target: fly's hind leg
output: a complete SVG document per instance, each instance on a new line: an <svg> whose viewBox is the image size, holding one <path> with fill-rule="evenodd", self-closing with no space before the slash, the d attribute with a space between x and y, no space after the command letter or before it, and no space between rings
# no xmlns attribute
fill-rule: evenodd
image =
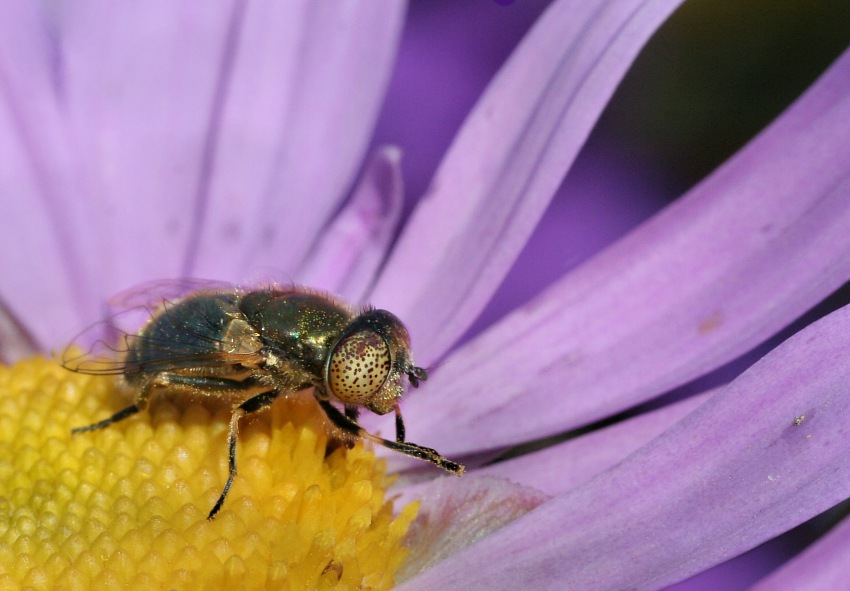
<svg viewBox="0 0 850 591"><path fill-rule="evenodd" d="M131 416L139 412L140 408L137 402L117 412L108 418L92 424L80 427L73 428L71 431L72 434L98 430L102 429Z"/></svg>
<svg viewBox="0 0 850 591"><path fill-rule="evenodd" d="M72 434L98 430L102 429L136 414L142 410L146 409L151 395L155 389L166 388L176 393L195 393L199 392L227 394L244 392L246 388L245 381L237 381L225 378L185 375L173 372L160 372L153 376L140 387L134 403L103 420L89 425L72 429ZM256 387L254 384L247 387Z"/></svg>
<svg viewBox="0 0 850 591"><path fill-rule="evenodd" d="M238 396L243 399L247 396L252 396L237 406L231 415L228 441L229 459L229 477L219 498L208 515L208 519L212 519L222 506L236 475L236 443L238 435L238 420L243 416L257 411L270 405L279 394L279 390L261 379L248 378L241 381L219 377L180 374L172 372L161 372L142 386L134 404L97 423L73 429L72 433L99 430L135 414L146 407L151 394L155 388L168 388L171 392L192 394L200 392L204 394L222 397Z"/></svg>
<svg viewBox="0 0 850 591"><path fill-rule="evenodd" d="M113 424L130 417L147 407L147 403L153 390L158 387L161 387L167 384L168 378L166 374L162 373L155 376L141 387L134 403L105 419L89 425L73 428L70 433L75 434L103 429Z"/></svg>
<svg viewBox="0 0 850 591"><path fill-rule="evenodd" d="M464 472L465 467L442 456L436 450L412 443L401 441L393 441L381 438L368 432L338 409L327 400L316 399L332 423L337 427L354 436L363 438L403 454L430 462L443 469L459 476ZM397 438L404 438L403 425L401 434L397 433Z"/></svg>
<svg viewBox="0 0 850 591"><path fill-rule="evenodd" d="M155 378L157 387L168 387L171 392L200 393L221 398L237 397L245 400L234 409L230 420L228 442L229 475L221 494L209 514L207 519L212 519L221 508L236 476L236 445L238 437L238 422L240 418L269 406L279 396L280 391L262 377L258 378L249 377L241 380L190 374L186 375L169 372L163 372Z"/></svg>

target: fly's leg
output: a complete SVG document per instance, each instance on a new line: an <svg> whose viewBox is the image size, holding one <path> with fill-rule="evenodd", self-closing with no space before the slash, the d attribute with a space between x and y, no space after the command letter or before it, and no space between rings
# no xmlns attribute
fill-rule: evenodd
<svg viewBox="0 0 850 591"><path fill-rule="evenodd" d="M405 439L405 427L402 416L401 411L398 405L394 406L395 415L396 437L396 442L400 443L404 443Z"/></svg>
<svg viewBox="0 0 850 591"><path fill-rule="evenodd" d="M280 394L280 390L271 390L257 395L240 404L234 409L230 420L228 441L229 475L224 487L218 499L206 519L212 520L221 508L228 494L237 473L236 460L236 444L238 437L238 425L239 419L246 415L259 411L271 405Z"/></svg>
<svg viewBox="0 0 850 591"><path fill-rule="evenodd" d="M357 421L359 417L360 409L357 405L345 405L344 410L345 416L353 422Z"/></svg>
<svg viewBox="0 0 850 591"><path fill-rule="evenodd" d="M92 424L72 429L70 433L75 434L103 429L113 424L130 417L147 407L147 403L152 392L156 388L162 386L160 375L167 382L168 376L160 373L141 387L141 388L135 400L135 403L117 412L111 416L105 419Z"/></svg>
<svg viewBox="0 0 850 591"><path fill-rule="evenodd" d="M344 431L340 433L335 433L333 437L328 442L326 449L326 458L334 451L341 446L350 449L354 446L356 439L349 431ZM360 414L360 407L353 405L344 405L344 411L345 417L351 421L356 423Z"/></svg>
<svg viewBox="0 0 850 591"><path fill-rule="evenodd" d="M387 440L372 434L367 431L340 411L328 401L317 398L318 402L332 423L337 427L354 436L363 438L403 454L430 462L443 469L459 476L464 472L464 466L443 457L436 450L408 442Z"/></svg>
<svg viewBox="0 0 850 591"><path fill-rule="evenodd" d="M137 402L117 412L108 418L92 424L80 427L73 428L71 431L72 434L98 430L102 429L131 416L139 412L140 408Z"/></svg>
<svg viewBox="0 0 850 591"><path fill-rule="evenodd" d="M238 435L238 420L243 416L257 411L270 405L279 394L279 390L261 379L250 378L239 381L225 378L193 375L185 375L172 372L161 372L155 376L141 388L136 403L97 423L87 426L74 429L71 433L76 433L101 429L135 414L147 406L147 402L153 390L157 388L168 388L171 392L189 394L201 393L212 396L223 397L253 395L235 408L231 416L228 441L229 459L229 475L221 495L208 515L208 519L212 519L222 506L236 475L236 443Z"/></svg>
<svg viewBox="0 0 850 591"><path fill-rule="evenodd" d="M222 378L185 375L172 372L160 372L142 385L136 398L135 403L96 423L72 429L72 434L100 430L129 417L147 408L149 399L153 391L158 388L167 388L176 393L195 393L199 392L220 394L241 393L245 391L248 380L238 381ZM247 388L256 388L256 383L248 383Z"/></svg>

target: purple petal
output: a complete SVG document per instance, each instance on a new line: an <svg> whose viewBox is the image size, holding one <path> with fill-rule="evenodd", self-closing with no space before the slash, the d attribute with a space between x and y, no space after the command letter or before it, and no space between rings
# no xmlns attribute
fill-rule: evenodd
<svg viewBox="0 0 850 591"><path fill-rule="evenodd" d="M196 192L205 131L231 11L226 5L202 11L169 2L110 5L80 2L71 4L4 3L0 19L5 100L14 119L1 122L0 136L4 137L2 178L7 179L0 215L11 222L0 236L0 264L4 271L3 294L12 310L30 326L43 348L52 346L98 316L98 305L109 293L145 278L179 274L194 211L190 197Z"/></svg>
<svg viewBox="0 0 850 591"><path fill-rule="evenodd" d="M850 463L846 462L850 438L850 307L843 308L793 336L687 417L614 468L543 505L485 539L446 560L399 588L404 589L581 589L585 591L624 589L651 590L678 581L745 551L819 513L850 496Z"/></svg>
<svg viewBox="0 0 850 591"><path fill-rule="evenodd" d="M238 46L217 120L206 194L201 195L200 211L204 221L192 272L202 276L237 277L271 268L292 274L345 194L362 160L390 73L404 14L404 3L318 3L310 1L249 4L238 39Z"/></svg>
<svg viewBox="0 0 850 591"><path fill-rule="evenodd" d="M444 453L484 449L540 437L611 414L681 384L739 356L798 317L850 277L850 57L849 51L782 117L697 188L468 345L455 352L428 384L428 396L413 398L406 409L413 432L430 431Z"/></svg>
<svg viewBox="0 0 850 591"><path fill-rule="evenodd" d="M651 412L640 415L560 444L551 446L537 452L524 455L477 470L476 474L502 477L529 486L551 495L562 493L587 481L594 476L614 466L630 454L666 430L703 403L713 394L713 390ZM564 470L564 466L569 466L569 470Z"/></svg>
<svg viewBox="0 0 850 591"><path fill-rule="evenodd" d="M6 306L0 300L0 363L10 364L26 357L34 355L38 352L38 348L32 336L28 332L21 322L8 311Z"/></svg>
<svg viewBox="0 0 850 591"><path fill-rule="evenodd" d="M843 521L799 555L751 588L751 591L783 591L791 589L795 591L831 591L850 588L850 571L847 566L850 561L850 519L845 518Z"/></svg>
<svg viewBox="0 0 850 591"><path fill-rule="evenodd" d="M359 301L373 280L380 265L383 261L390 242L395 235L401 211L403 194L403 183L400 165L401 152L395 147L382 147L371 160L349 202L322 233L322 239L295 275L297 282L334 292L351 301Z"/></svg>
<svg viewBox="0 0 850 591"><path fill-rule="evenodd" d="M394 252L370 299L377 305L387 307L405 319L416 338L419 361L428 364L441 355L467 329L493 293L528 238L613 91L643 43L679 3L675 0L557 2L550 6L494 80L462 128Z"/></svg>
<svg viewBox="0 0 850 591"><path fill-rule="evenodd" d="M32 338L39 347L56 344L57 335L70 336L84 315L93 318L100 284L91 265L78 266L83 250L100 250L104 236L91 230L102 225L103 215L97 208L99 204L86 199L89 187L81 161L82 157L73 139L73 129L64 119L64 77L55 32L48 27L49 18L42 14L43 4L19 2L0 4L0 166L0 216L5 224L0 236L0 267L3 271L2 296L12 317L28 324L32 331Z"/></svg>
<svg viewBox="0 0 850 591"><path fill-rule="evenodd" d="M159 2L105 5L95 2L66 4L56 13L57 45L61 61L62 92L60 98L67 112L67 126L71 131L73 144L80 152L88 193L79 200L94 204L102 212L91 223L75 228L74 236L92 234L101 236L100 248L81 249L76 267L94 266L107 286L93 300L99 303L110 294L143 281L181 275L187 249L198 222L195 202L204 195L207 154L215 138L216 118L230 65L229 59L241 24L242 6L237 2L223 2L203 12L179 3Z"/></svg>
<svg viewBox="0 0 850 591"><path fill-rule="evenodd" d="M452 477L444 477L408 490L399 500L399 504L416 500L421 503L419 514L413 524L404 543L413 551L397 575L397 581L406 580L497 530L548 500L548 495L497 477L468 476L462 480Z"/></svg>
<svg viewBox="0 0 850 591"><path fill-rule="evenodd" d="M51 346L100 314L96 306L110 294L146 280L196 273L237 281L265 264L291 272L342 195L359 163L391 63L403 12L403 2L327 7L310 2L265 3L221 2L202 11L181 3L153 2L111 5L77 2L68 4L6 3L0 16L4 114L0 122L3 192L0 215L17 223L0 234L0 265L4 270L3 295L12 311L30 324L42 347ZM194 264L198 247L206 258Z"/></svg>
<svg viewBox="0 0 850 591"><path fill-rule="evenodd" d="M528 242L491 300L464 337L466 339L479 334L510 312L527 303L549 286L669 204L670 199L664 199L667 181L660 174L625 156L622 149L607 142L598 142L585 145Z"/></svg>

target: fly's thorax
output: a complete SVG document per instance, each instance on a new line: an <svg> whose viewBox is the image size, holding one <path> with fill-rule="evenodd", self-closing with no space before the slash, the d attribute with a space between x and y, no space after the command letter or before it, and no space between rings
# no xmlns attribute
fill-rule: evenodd
<svg viewBox="0 0 850 591"><path fill-rule="evenodd" d="M242 297L239 307L240 314L258 333L266 348L283 359L299 364L320 380L322 375L324 363L332 347L351 320L353 313L349 307L323 294L301 290L264 289L245 293Z"/></svg>
<svg viewBox="0 0 850 591"><path fill-rule="evenodd" d="M353 320L333 347L325 365L325 386L332 395L345 404L364 406L379 415L386 414L393 410L404 391L404 378L414 368L410 356L410 340L407 330L398 318L383 310L368 310Z"/></svg>

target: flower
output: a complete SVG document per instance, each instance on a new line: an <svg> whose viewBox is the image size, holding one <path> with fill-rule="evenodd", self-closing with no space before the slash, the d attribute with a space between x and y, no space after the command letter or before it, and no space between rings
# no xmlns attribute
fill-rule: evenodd
<svg viewBox="0 0 850 591"><path fill-rule="evenodd" d="M220 474L226 473L226 428L229 409L220 404L220 420L211 421L210 404L152 406L149 421L131 422L84 437L71 437L71 428L97 420L116 393L111 380L73 374L42 358L35 358L0 370L0 440L3 495L0 499L0 588L145 589L157 588L214 589L235 585L243 589L330 589L344 586L388 589L407 551L401 544L417 506L409 503L394 517L392 504L383 497L389 480L372 453L360 446L330 452L317 409L309 398L282 401L262 420L244 424L239 452L242 477L232 491L227 506L214 522L205 517L221 491Z"/></svg>
<svg viewBox="0 0 850 591"><path fill-rule="evenodd" d="M845 54L777 121L681 199L473 339L457 346L522 249L617 84L645 40L680 3L666 0L559 2L551 5L502 68L460 129L425 194L393 242L401 205L399 154L394 148L375 151L349 201L341 201L366 147L400 27L401 7L354 6L236 5L199 19L175 4L168 19L146 6L116 9L105 16L70 5L14 5L0 22L17 24L0 41L7 109L3 173L20 199L0 206L3 220L35 220L1 233L0 261L20 286L1 295L20 323L7 325L43 349L96 313L107 294L146 278L192 274L239 280L273 269L396 312L410 327L418 364L437 365L425 390L404 405L410 433L449 456L491 457L493 451L608 418L733 360L781 330L848 279L850 54ZM850 496L846 461L847 309L841 309L800 331L724 387L537 452L475 470L462 479L416 482L415 473L399 491L422 499L402 588L504 588L657 589L709 568L787 530ZM829 565L840 531L799 559L807 570Z"/></svg>

